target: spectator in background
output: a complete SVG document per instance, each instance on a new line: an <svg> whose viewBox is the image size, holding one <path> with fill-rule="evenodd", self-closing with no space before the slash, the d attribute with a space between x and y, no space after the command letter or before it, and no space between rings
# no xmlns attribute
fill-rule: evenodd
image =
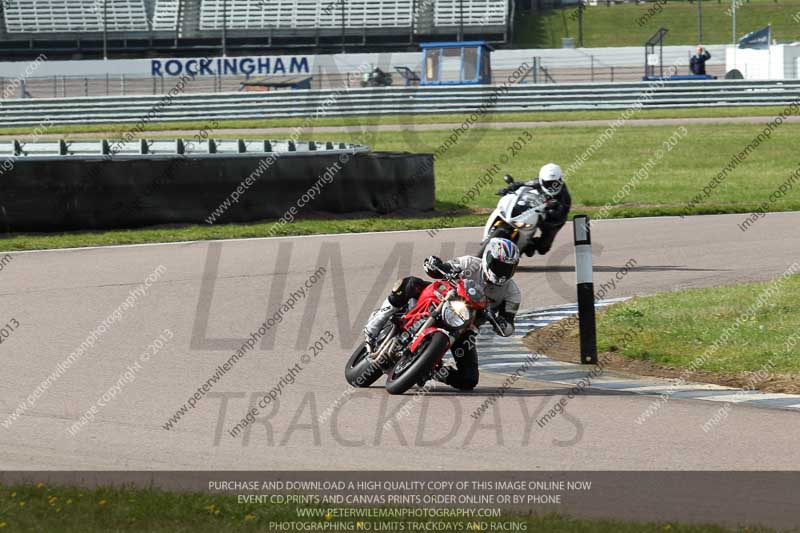
<svg viewBox="0 0 800 533"><path fill-rule="evenodd" d="M701 45L698 45L695 54L690 59L690 69L693 75L706 75L705 62L711 58L711 54Z"/></svg>

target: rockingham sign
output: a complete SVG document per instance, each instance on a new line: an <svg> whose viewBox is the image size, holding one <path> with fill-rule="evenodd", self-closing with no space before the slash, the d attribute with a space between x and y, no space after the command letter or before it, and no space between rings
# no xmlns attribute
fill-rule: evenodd
<svg viewBox="0 0 800 533"><path fill-rule="evenodd" d="M274 56L253 56L209 58L205 57L99 60L47 61L40 65L36 72L36 77L49 77L58 76L73 77L128 76L133 78L154 76L158 77L177 78L187 75L194 76L254 76L261 77L311 74L317 65L318 57L313 55L276 55ZM0 62L0 77L13 78L23 75L30 62Z"/></svg>
<svg viewBox="0 0 800 533"><path fill-rule="evenodd" d="M311 72L309 64L309 56L274 57L263 56L261 57L241 57L174 59L154 59L150 60L152 76L163 76L176 77L184 74L204 76L255 75L259 76L301 74L307 74Z"/></svg>

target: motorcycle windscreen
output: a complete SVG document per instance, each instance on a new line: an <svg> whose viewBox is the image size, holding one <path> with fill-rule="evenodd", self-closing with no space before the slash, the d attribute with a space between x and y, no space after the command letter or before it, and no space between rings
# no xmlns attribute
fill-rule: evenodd
<svg viewBox="0 0 800 533"><path fill-rule="evenodd" d="M529 209L530 209L530 205L526 203L522 202L517 202L514 207L511 214L512 218L514 218L522 214Z"/></svg>

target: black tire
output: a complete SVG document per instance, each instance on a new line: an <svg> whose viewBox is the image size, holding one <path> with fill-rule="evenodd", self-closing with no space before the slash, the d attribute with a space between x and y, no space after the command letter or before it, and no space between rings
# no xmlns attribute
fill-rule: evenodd
<svg viewBox="0 0 800 533"><path fill-rule="evenodd" d="M483 242L481 246L480 251L477 257L482 258L489 241L493 238L503 238L510 239L511 233L507 227L503 226L497 226L492 229L487 237Z"/></svg>
<svg viewBox="0 0 800 533"><path fill-rule="evenodd" d="M347 381L351 386L359 388L365 388L369 387L373 384L382 376L383 372L381 368L373 363L367 356L366 344L362 341L350 357L345 368L345 377Z"/></svg>
<svg viewBox="0 0 800 533"><path fill-rule="evenodd" d="M404 393L415 385L424 377L431 372L433 365L441 359L449 346L449 339L446 334L436 331L423 342L428 344L410 356L411 360L403 358L392 368L387 377L385 388L390 394L397 395Z"/></svg>

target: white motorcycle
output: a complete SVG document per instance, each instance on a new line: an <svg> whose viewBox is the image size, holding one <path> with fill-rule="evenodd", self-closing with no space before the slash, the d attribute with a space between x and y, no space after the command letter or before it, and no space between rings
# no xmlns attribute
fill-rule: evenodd
<svg viewBox="0 0 800 533"><path fill-rule="evenodd" d="M539 227L540 222L544 215L548 200L545 196L532 187L524 185L513 191L502 190L498 193L502 196L495 209L491 214L484 228L482 244L479 257L482 257L484 250L490 239L495 237L508 239L514 242L520 248L521 252L529 256L533 255L533 239ZM514 183L513 177L506 175L503 180L509 185Z"/></svg>

